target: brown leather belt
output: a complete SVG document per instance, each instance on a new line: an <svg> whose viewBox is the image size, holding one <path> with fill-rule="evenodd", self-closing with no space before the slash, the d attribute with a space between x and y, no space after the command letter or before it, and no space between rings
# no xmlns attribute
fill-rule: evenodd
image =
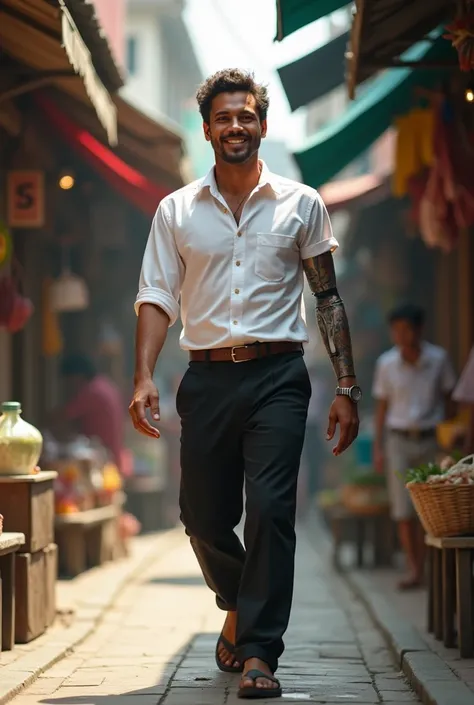
<svg viewBox="0 0 474 705"><path fill-rule="evenodd" d="M301 343L283 341L281 342L259 343L207 350L202 350L190 351L190 360L202 362L232 362L236 363L245 362L265 357L272 355L303 351L303 347Z"/></svg>

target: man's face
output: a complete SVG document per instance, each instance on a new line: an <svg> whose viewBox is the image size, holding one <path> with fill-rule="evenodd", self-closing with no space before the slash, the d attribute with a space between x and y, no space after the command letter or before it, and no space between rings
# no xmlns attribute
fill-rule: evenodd
<svg viewBox="0 0 474 705"><path fill-rule="evenodd" d="M261 123L255 98L251 93L241 92L221 93L213 99L211 109L210 124L204 123L205 140L210 141L217 157L230 164L241 164L246 162L257 153L262 139L266 136L267 127L265 119Z"/></svg>
<svg viewBox="0 0 474 705"><path fill-rule="evenodd" d="M410 322L406 320L399 320L393 322L390 327L391 338L395 346L396 346L403 350L417 347L421 339L421 329Z"/></svg>

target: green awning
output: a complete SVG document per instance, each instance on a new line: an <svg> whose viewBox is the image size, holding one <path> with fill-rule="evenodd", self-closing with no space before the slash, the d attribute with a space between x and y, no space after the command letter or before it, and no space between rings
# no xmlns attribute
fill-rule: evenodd
<svg viewBox="0 0 474 705"><path fill-rule="evenodd" d="M293 155L300 169L303 182L317 189L329 181L370 147L390 126L395 116L405 112L414 104L413 86L429 87L439 83L444 73L443 69L421 67L416 69L406 68L390 69L372 81L348 107L339 119L332 121L317 133L307 146ZM451 56L454 50L448 41L440 37L433 43L422 42L414 46L403 55L403 59L410 62L442 60Z"/></svg>
<svg viewBox="0 0 474 705"><path fill-rule="evenodd" d="M277 34L276 39L280 41L294 32L303 27L342 8L348 4L347 0L276 0L277 18Z"/></svg>
<svg viewBox="0 0 474 705"><path fill-rule="evenodd" d="M345 52L349 39L349 33L345 32L317 49L294 62L278 68L278 73L289 102L292 112L305 105L320 98L344 83L345 69Z"/></svg>

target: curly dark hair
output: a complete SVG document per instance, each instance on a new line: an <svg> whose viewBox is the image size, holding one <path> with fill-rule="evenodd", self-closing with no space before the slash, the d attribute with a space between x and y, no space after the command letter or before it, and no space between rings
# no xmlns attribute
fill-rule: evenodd
<svg viewBox="0 0 474 705"><path fill-rule="evenodd" d="M262 121L266 119L269 106L269 99L267 87L265 85L257 83L253 73L234 68L221 70L217 72L208 78L202 83L197 92L196 97L201 115L204 121L209 125L210 119L211 107L213 99L219 94L227 92L235 92L244 91L253 95L256 101L260 119Z"/></svg>

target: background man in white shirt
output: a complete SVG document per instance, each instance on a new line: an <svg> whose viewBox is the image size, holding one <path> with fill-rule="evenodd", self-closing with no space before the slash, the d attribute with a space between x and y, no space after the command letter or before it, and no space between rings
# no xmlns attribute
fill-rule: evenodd
<svg viewBox="0 0 474 705"><path fill-rule="evenodd" d="M377 362L372 396L377 400L374 457L376 467L379 472L386 472L393 519L397 522L400 542L406 557L409 574L400 584L401 589L416 588L422 583L424 568L424 533L418 520L402 475L410 468L436 460L437 449L436 426L447 416L450 397L455 384L455 376L446 351L423 340L424 311L416 305L404 305L391 312L388 318L391 334L395 347L383 354Z"/></svg>
<svg viewBox="0 0 474 705"><path fill-rule="evenodd" d="M351 444L358 432L357 402L361 393L356 384L349 329L343 304L337 292L332 253L337 247L325 208L316 190L272 174L258 157L259 144L266 134L268 102L267 88L256 83L252 75L235 69L218 72L203 84L197 94L206 139L214 148L216 164L207 176L166 197L159 205L145 252L136 307L138 315L135 389L130 411L136 429L158 439L159 433L145 416L149 407L153 421L159 421L158 393L151 378L168 330L181 312L183 327L181 346L190 353L190 364L177 393L177 409L182 421L180 515L209 587L216 593L217 605L228 613L216 650L216 661L221 670L243 672L238 697L279 697L282 689L273 674L277 668L290 613L294 572L296 487L311 386L302 355L302 344L308 340L302 308L303 276L305 272L317 302L318 323L339 382L329 416L328 441L334 437L338 423L341 435L333 451L337 456ZM245 550L234 531L243 514L243 484L246 490Z"/></svg>

